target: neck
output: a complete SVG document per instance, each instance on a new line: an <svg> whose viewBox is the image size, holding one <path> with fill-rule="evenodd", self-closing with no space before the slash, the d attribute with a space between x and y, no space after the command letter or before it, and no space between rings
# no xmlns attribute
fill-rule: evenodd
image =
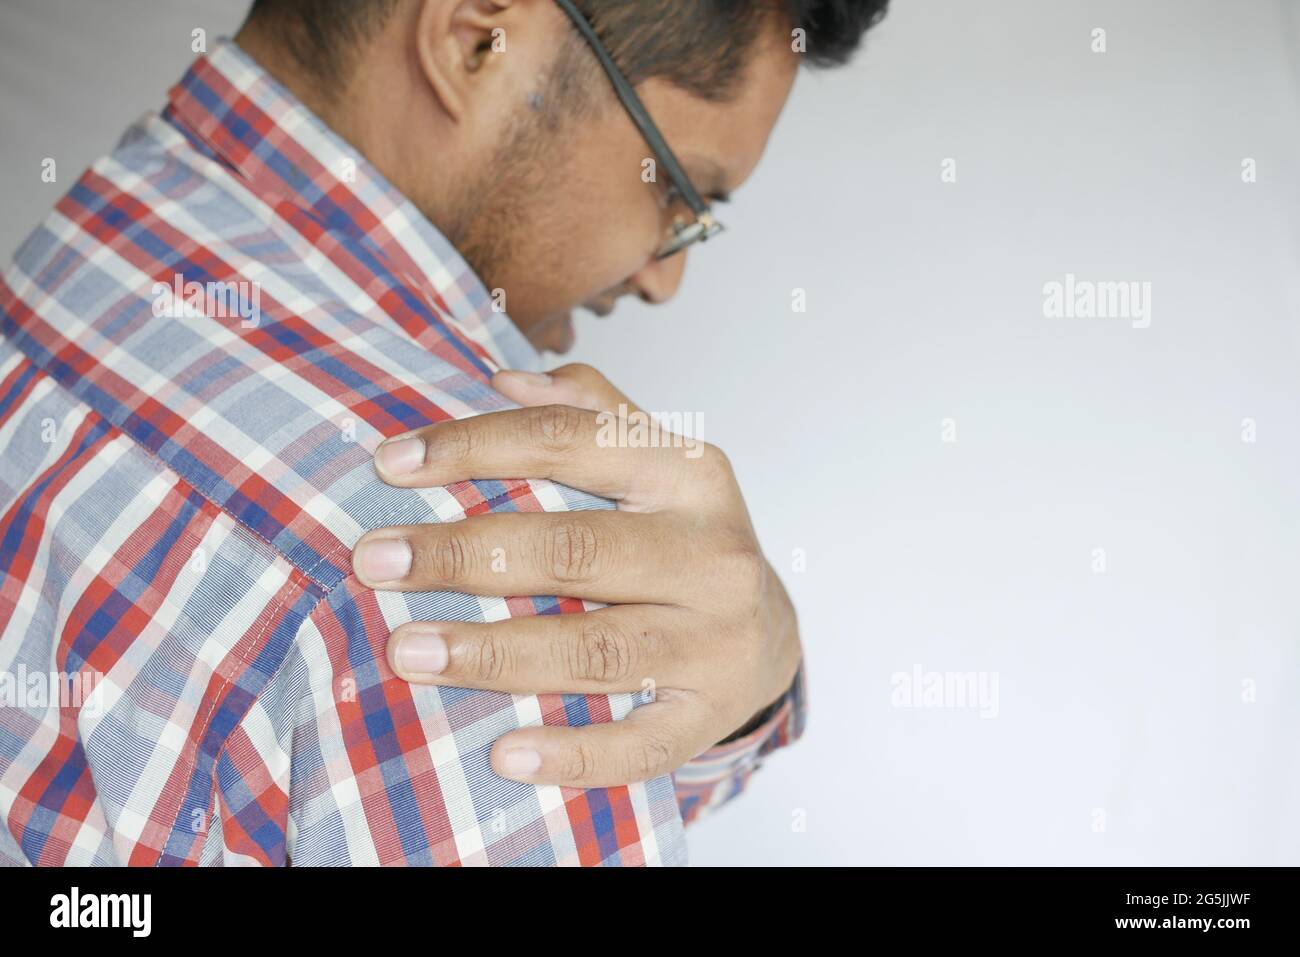
<svg viewBox="0 0 1300 957"><path fill-rule="evenodd" d="M263 70L288 90L309 109L341 135L338 104L339 97L330 95L322 89L320 82L298 66L293 57L286 55L282 42L270 36L268 31L254 22L244 24L234 37L234 42Z"/></svg>
<svg viewBox="0 0 1300 957"><path fill-rule="evenodd" d="M427 121L395 62L376 62L373 68L358 69L345 85L325 86L319 77L302 68L285 49L282 35L257 23L246 23L233 38L240 48L382 174L436 225L446 198L429 192L424 179L430 172L430 155L414 146L425 139L416 133Z"/></svg>

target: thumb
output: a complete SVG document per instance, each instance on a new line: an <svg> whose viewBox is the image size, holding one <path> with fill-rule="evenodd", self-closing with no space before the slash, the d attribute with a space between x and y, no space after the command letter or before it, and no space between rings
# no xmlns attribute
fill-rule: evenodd
<svg viewBox="0 0 1300 957"><path fill-rule="evenodd" d="M522 406L565 405L601 412L619 413L621 405L623 414L642 410L623 393L615 387L596 369L586 364L574 363L557 368L548 374L505 370L497 373L492 380L493 387L508 398Z"/></svg>

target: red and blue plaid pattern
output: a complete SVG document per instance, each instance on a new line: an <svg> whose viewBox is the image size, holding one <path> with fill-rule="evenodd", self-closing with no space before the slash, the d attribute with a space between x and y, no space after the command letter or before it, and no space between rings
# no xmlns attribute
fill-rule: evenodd
<svg viewBox="0 0 1300 957"><path fill-rule="evenodd" d="M383 650L391 628L414 619L489 620L585 610L577 599L371 593L351 576L350 548L365 529L401 523L453 521L483 512L609 508L611 503L546 481L475 482L433 490L394 490L376 480L371 457L381 438L430 422L507 407L487 383L496 367L533 367L537 357L448 242L370 166L231 43L221 42L180 80L163 114L148 114L74 185L21 248L0 290L0 686L0 863L23 864L656 864L685 862L683 824L738 794L761 757L800 733L803 687L754 735L704 754L675 775L629 787L585 790L527 786L496 777L487 760L492 741L518 726L616 721L637 706L634 696L520 695L406 685L388 670ZM160 289L178 280L257 291L251 319L156 308ZM77 677L94 693L76 702L47 692Z"/></svg>

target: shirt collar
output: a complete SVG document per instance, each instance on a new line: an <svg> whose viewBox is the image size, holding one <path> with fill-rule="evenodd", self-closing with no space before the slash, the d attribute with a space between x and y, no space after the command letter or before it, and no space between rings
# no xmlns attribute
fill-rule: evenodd
<svg viewBox="0 0 1300 957"><path fill-rule="evenodd" d="M426 292L450 326L485 352L499 367L537 370L541 357L505 313L494 309L492 297L479 277L437 228L360 154L230 40L223 37L194 64L170 93L168 114L217 159L236 170L256 193L281 197L312 209L329 208L327 219L345 218L347 227L358 231Z"/></svg>

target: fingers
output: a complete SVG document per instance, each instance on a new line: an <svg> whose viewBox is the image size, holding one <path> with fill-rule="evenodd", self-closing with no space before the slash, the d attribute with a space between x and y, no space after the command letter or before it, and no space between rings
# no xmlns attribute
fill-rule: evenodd
<svg viewBox="0 0 1300 957"><path fill-rule="evenodd" d="M522 729L502 737L493 745L490 762L500 776L527 783L556 785L581 788L613 787L642 781L670 773L709 747L708 733L701 730L700 709L691 698L661 691L654 703L641 706L621 721L576 728L539 727Z"/></svg>
<svg viewBox="0 0 1300 957"><path fill-rule="evenodd" d="M617 501L630 510L645 510L662 505L666 498L684 487L697 488L700 484L681 481L688 471L708 476L722 455L704 443L665 442L646 447L628 443L626 421L615 414L585 410L559 403L529 408L503 411L439 423L385 441L376 454L376 470L386 483L400 487L437 487L474 479L538 478L549 479Z"/></svg>
<svg viewBox="0 0 1300 957"><path fill-rule="evenodd" d="M527 407L560 404L596 411L619 412L620 404L626 411L642 411L626 395L612 385L599 371L588 365L578 363L562 366L547 374L531 373L508 370L497 373L492 380L493 387L519 405Z"/></svg>
<svg viewBox="0 0 1300 957"><path fill-rule="evenodd" d="M439 622L414 622L397 627L388 642L388 661L394 672L407 681L523 694L644 692L659 686L683 686L690 676L685 667L689 628L680 609L627 605L585 613L514 618L491 623ZM697 653L691 670L700 667Z"/></svg>
<svg viewBox="0 0 1300 957"><path fill-rule="evenodd" d="M365 534L353 551L353 570L366 587L394 591L454 591L486 596L515 595L568 595L605 603L674 603L685 588L694 592L702 584L685 581L680 549L687 547L688 531L677 518L666 515L633 515L612 511L584 511L565 513L491 513L448 524L396 526Z"/></svg>

